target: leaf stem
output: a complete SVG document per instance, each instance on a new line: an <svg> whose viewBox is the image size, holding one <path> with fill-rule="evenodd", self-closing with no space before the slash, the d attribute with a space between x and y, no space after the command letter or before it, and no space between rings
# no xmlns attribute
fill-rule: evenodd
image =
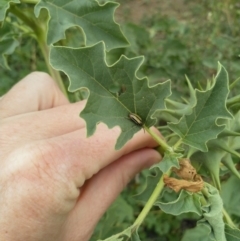
<svg viewBox="0 0 240 241"><path fill-rule="evenodd" d="M137 230L142 223L152 207L161 193L163 189L164 185L163 179L164 177L164 175L162 175L159 181L150 197L145 205L143 209L135 221L133 225ZM171 171L169 170L166 174L166 175L170 175Z"/></svg>
<svg viewBox="0 0 240 241"><path fill-rule="evenodd" d="M237 103L240 103L240 95L236 95L238 96L235 96L227 100L227 107L229 107Z"/></svg>
<svg viewBox="0 0 240 241"><path fill-rule="evenodd" d="M223 207L223 211L222 209L223 213L224 219L227 224L232 228L238 228L236 226L227 212Z"/></svg>
<svg viewBox="0 0 240 241"><path fill-rule="evenodd" d="M166 143L163 138L162 138L146 126L144 124L144 128L152 137L161 147L164 151L169 151L167 152L173 153L173 148Z"/></svg>
<svg viewBox="0 0 240 241"><path fill-rule="evenodd" d="M43 27L41 22L36 22L36 19L34 15L25 14L23 10L20 9L14 5L13 4L10 8L10 12L12 13L20 19L28 26L32 29L38 42L40 48L42 52L45 62L50 74L57 83L59 87L66 97L68 97L66 90L59 72L51 67L50 63L49 62L49 48L46 42L46 28L45 23Z"/></svg>
<svg viewBox="0 0 240 241"><path fill-rule="evenodd" d="M68 97L67 92L64 85L60 74L58 70L53 69L49 62L49 48L46 43L46 42L38 38L38 40L39 46L42 52L43 56L45 60L45 62L50 74L52 77L56 82L61 90L68 99Z"/></svg>
<svg viewBox="0 0 240 241"><path fill-rule="evenodd" d="M24 11L22 11L17 7L15 5L11 5L11 7L9 9L10 12L12 13L20 19L35 32L36 35L38 28L37 24L36 24L34 20L33 22L31 18L25 14L24 15Z"/></svg>
<svg viewBox="0 0 240 241"><path fill-rule="evenodd" d="M180 138L174 145L173 149L176 150L182 143L182 138Z"/></svg>

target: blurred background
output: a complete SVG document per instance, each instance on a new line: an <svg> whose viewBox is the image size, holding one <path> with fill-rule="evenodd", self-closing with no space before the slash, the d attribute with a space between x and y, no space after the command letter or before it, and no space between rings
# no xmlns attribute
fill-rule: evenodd
<svg viewBox="0 0 240 241"><path fill-rule="evenodd" d="M107 54L107 60L109 64L114 63L123 54L130 58L141 55L145 56L144 63L138 72L138 76L148 76L151 85L162 82L168 79L172 80L173 93L178 97L187 94L186 75L190 79L194 87L205 86L206 81L216 74L218 60L227 69L231 83L240 76L240 0L234 0L161 0L117 0L121 5L116 11L116 19L131 44L128 48L113 50ZM134 179L105 215L99 224L92 239L105 238L112 234L122 230L133 222L143 205L135 201L133 195L142 190L145 182L145 177L148 171L144 171ZM10 70L6 70L0 67L0 95L4 94L12 85L30 72L36 70L47 71L42 55L35 40L24 34L19 34L19 44L14 55L7 56ZM187 214L176 217L162 213L161 210L153 208L140 230L140 235L143 241L175 241L184 236L185 230L196 225L197 218L191 214ZM67 31L68 40L61 43L77 47L84 45L80 29L73 29ZM79 39L71 38L71 33L79 31ZM67 79L65 79L65 86L69 85ZM235 91L239 90L240 86L236 86ZM99 1L103 3L107 1Z"/></svg>
<svg viewBox="0 0 240 241"><path fill-rule="evenodd" d="M240 46L239 42L240 38L240 2L237 0L225 0L221 1L215 0L165 0L161 1L157 0L117 0L121 4L116 11L116 21L120 24L123 31L132 45L128 48L111 51L108 55L109 64L115 62L122 53L130 57L134 57L140 55L145 55L145 61L139 72L139 76L147 75L152 84L163 81L170 78L174 84L173 88L178 92L182 92L186 85L185 80L185 74L194 83L196 88L198 83L203 84L207 79L211 79L217 70L217 62L220 61L225 67L229 73L230 81L233 81L240 76ZM40 70L47 71L44 62L35 40L30 38L24 34L20 35L20 46L16 49L16 53L8 57L8 60L11 70L3 70L0 66L0 95L7 91L13 84L29 72L36 70ZM71 45L77 47L82 45L81 33L79 33L80 40L72 40ZM71 40L71 31L79 31L79 29L72 29L66 33ZM101 4L107 1L101 0Z"/></svg>

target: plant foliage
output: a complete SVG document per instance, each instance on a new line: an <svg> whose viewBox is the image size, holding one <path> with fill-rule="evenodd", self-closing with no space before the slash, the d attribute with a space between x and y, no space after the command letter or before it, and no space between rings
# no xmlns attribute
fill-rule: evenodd
<svg viewBox="0 0 240 241"><path fill-rule="evenodd" d="M238 212L239 195L234 195L239 185L239 175L240 95L233 90L239 80L229 81L228 72L220 63L213 79L196 86L196 82L186 77L186 84L181 82L181 86L187 86L181 94L176 94L174 83L164 77L168 74L166 63L170 63L178 73L183 73L189 56L187 45L171 37L165 42L161 60L155 61L158 78L154 78L150 70L150 78L145 77L144 57L138 56L142 46L146 47L150 41L149 31L131 24L125 25L122 30L113 17L118 4L113 2L100 3L94 0L71 1L67 0L56 1L52 0L44 0L28 3L4 0L0 4L0 19L2 27L0 31L0 65L4 68L8 68L6 56L11 55L19 44L22 36L32 38L37 42L49 72L57 82L62 90L67 95L60 73L65 73L70 82L68 90L74 93L75 102L78 96L87 98L87 103L80 115L86 122L88 136L93 135L98 123L103 122L110 128L118 125L122 130L114 148L119 149L139 131L143 129L151 135L159 144L158 150L163 156L163 161L154 166L139 177L141 185L146 178L145 188L133 200L126 191L110 208L98 225L91 240L122 241L139 241L150 234L143 229L154 228L159 237L164 237L183 220L184 214L193 217L194 225L181 234L181 240L231 241L240 240L240 216ZM151 63L156 55L147 51L146 63ZM150 127L159 127L162 131L162 137L155 134ZM133 206L137 206L139 214L134 222ZM169 23L164 22L157 27L165 28ZM115 224L115 229L108 229L111 223ZM173 223L170 215L178 216ZM69 42L75 43L80 43L73 46Z"/></svg>

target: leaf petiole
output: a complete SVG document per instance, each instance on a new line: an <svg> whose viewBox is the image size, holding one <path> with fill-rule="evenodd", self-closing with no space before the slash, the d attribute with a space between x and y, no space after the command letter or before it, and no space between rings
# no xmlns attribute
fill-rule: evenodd
<svg viewBox="0 0 240 241"><path fill-rule="evenodd" d="M143 127L146 132L148 132L151 136L161 147L164 151L169 151L167 152L172 153L174 152L172 147L167 144L163 138L162 138L146 126L144 125Z"/></svg>
<svg viewBox="0 0 240 241"><path fill-rule="evenodd" d="M222 209L223 213L224 219L227 224L232 228L234 229L237 228L236 226L227 212L223 207L223 211Z"/></svg>
<svg viewBox="0 0 240 241"><path fill-rule="evenodd" d="M134 229L138 229L144 220L145 218L148 214L154 204L161 193L164 187L164 183L163 181L164 175L162 175L153 192L145 205L143 209L135 221L133 225L136 228ZM171 170L167 171L169 172L164 173L169 176L171 174Z"/></svg>

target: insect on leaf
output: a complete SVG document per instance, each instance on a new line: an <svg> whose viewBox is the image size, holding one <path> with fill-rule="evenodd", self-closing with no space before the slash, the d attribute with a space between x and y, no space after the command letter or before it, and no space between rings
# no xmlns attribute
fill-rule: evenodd
<svg viewBox="0 0 240 241"><path fill-rule="evenodd" d="M122 131L117 141L115 148L119 149L137 132L143 127L137 124L129 118L129 114L133 113L140 117L143 124L149 127L153 126L157 120L150 118L156 110L165 108L164 99L170 95L170 81L149 87L147 78L139 79L136 77L136 73L143 61L142 57L129 59L123 55L113 66L108 66L105 60L105 52L104 43L101 42L92 47L75 49L60 47L52 47L50 55L50 60L53 67L66 73L70 80L70 85L69 90L73 92L82 88L88 88L90 93L88 99L85 109L81 113L81 117L87 122L87 135L89 136L95 133L96 125L101 122L105 123L110 128L116 126L120 127ZM120 87L118 92L112 92L111 88L113 84Z"/></svg>

